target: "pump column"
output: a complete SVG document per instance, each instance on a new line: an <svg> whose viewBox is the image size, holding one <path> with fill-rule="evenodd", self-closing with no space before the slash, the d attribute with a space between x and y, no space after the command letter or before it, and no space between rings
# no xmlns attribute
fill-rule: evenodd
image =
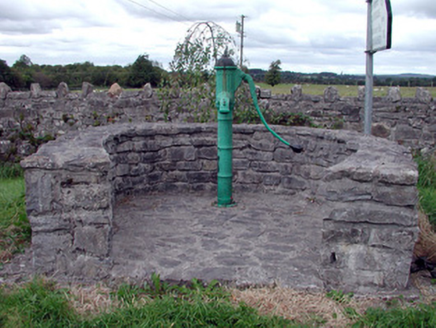
<svg viewBox="0 0 436 328"><path fill-rule="evenodd" d="M236 205L232 197L232 152L233 148L232 139L232 126L234 102L234 95L242 80L236 66L231 58L226 53L217 63L215 67L216 71L216 104L218 111L217 117L218 119L218 141L217 141L218 155L217 205L220 207L228 207Z"/></svg>

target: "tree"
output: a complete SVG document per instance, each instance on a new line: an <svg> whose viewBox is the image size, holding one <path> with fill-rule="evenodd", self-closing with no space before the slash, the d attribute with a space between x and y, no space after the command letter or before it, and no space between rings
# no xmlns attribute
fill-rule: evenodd
<svg viewBox="0 0 436 328"><path fill-rule="evenodd" d="M5 83L13 89L16 89L21 88L24 82L22 80L19 74L8 66L6 61L0 59L0 82L4 82Z"/></svg>
<svg viewBox="0 0 436 328"><path fill-rule="evenodd" d="M129 76L128 81L129 86L134 87L141 87L150 82L153 86L157 86L160 82L161 78L161 73L162 69L158 66L154 66L152 61L149 60L149 56L147 54L139 55L136 60L130 67L130 72Z"/></svg>
<svg viewBox="0 0 436 328"><path fill-rule="evenodd" d="M201 22L193 25L188 31L183 43L178 43L172 62L170 63L170 67L173 73L177 73L176 75L179 79L178 83L184 86L195 87L203 83L213 76L215 63L224 53L226 49L230 55L235 54L236 44L232 36L223 28L219 25L213 22Z"/></svg>
<svg viewBox="0 0 436 328"><path fill-rule="evenodd" d="M276 60L271 63L268 71L265 76L265 82L273 87L275 85L279 84L281 80L281 69L280 64L281 66L281 62L280 60Z"/></svg>

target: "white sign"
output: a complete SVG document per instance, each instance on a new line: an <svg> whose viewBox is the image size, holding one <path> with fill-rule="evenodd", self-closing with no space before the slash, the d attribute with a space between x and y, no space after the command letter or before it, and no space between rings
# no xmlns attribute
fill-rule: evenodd
<svg viewBox="0 0 436 328"><path fill-rule="evenodd" d="M392 12L390 2L390 0L372 0L371 11L372 35L372 49L368 49L374 52L391 48L392 32Z"/></svg>

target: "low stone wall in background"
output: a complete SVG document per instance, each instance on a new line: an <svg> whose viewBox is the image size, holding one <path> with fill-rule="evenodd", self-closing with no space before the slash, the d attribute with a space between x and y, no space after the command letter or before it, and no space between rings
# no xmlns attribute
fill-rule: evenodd
<svg viewBox="0 0 436 328"><path fill-rule="evenodd" d="M162 101L155 91L147 84L142 91L124 91L120 88L113 88L108 92L94 92L91 84L84 82L81 93L71 93L65 83L61 83L56 91L42 91L38 84L33 84L29 92L13 92L5 83L0 83L0 160L20 159L34 152L39 144L49 139L56 138L71 131L80 131L88 127L110 125L117 123L142 122L194 122L196 114L188 110L181 105L191 95L183 95L176 90L170 94L163 107ZM413 149L434 148L436 127L436 104L427 90L418 87L415 98L401 98L400 88L390 88L386 97L374 97L373 126L372 131L373 135L397 142ZM364 103L363 92L360 88L358 97L340 97L335 87L327 87L323 96L312 96L303 94L300 86L294 86L288 95L273 95L267 90L259 90L261 107L275 113L301 113L311 118L316 125L324 128L363 131ZM205 99L198 106L208 106L210 101Z"/></svg>
<svg viewBox="0 0 436 328"><path fill-rule="evenodd" d="M327 210L323 215L322 247L319 254L319 276L327 288L360 291L403 289L407 287L413 250L418 235L417 220L417 169L409 151L404 147L390 141L349 131L345 131L277 126L276 131L290 142L304 146L304 152L296 154L275 139L262 125L234 125L234 189L239 190L279 193L291 196L298 193L326 205ZM22 161L25 172L27 210L32 229L33 266L36 272L77 277L106 278L112 265L110 254L113 231L113 213L117 202L127 195L154 192L205 192L215 190L217 173L216 124L193 124L142 123L90 128L81 132L73 132L44 145L36 153ZM280 263L286 269L287 263Z"/></svg>

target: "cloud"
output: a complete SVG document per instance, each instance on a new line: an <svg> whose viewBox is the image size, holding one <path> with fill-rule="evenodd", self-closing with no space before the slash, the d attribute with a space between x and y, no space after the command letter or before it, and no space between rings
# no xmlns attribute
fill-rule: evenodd
<svg viewBox="0 0 436 328"><path fill-rule="evenodd" d="M124 65L133 62L139 54L148 53L151 59L161 62L165 67L172 58L177 42L182 41L188 29L197 21L214 21L227 30L239 43L239 36L235 31L235 24L242 14L246 15L245 26L246 33L244 54L253 66L267 69L272 60L282 59L283 68L311 72L331 70L335 72L365 73L366 7L366 1L337 0L333 1L311 0L261 0L183 0L131 0L154 10L150 11L128 0L64 0L60 1L46 0L6 0L0 2L0 57L12 63L23 54L28 55L35 64L65 64L74 62L91 61L97 65L114 64ZM376 54L376 70L404 72L410 68L436 73L436 56L431 56L436 48L436 7L433 0L391 0L394 14L393 39L393 49Z"/></svg>

